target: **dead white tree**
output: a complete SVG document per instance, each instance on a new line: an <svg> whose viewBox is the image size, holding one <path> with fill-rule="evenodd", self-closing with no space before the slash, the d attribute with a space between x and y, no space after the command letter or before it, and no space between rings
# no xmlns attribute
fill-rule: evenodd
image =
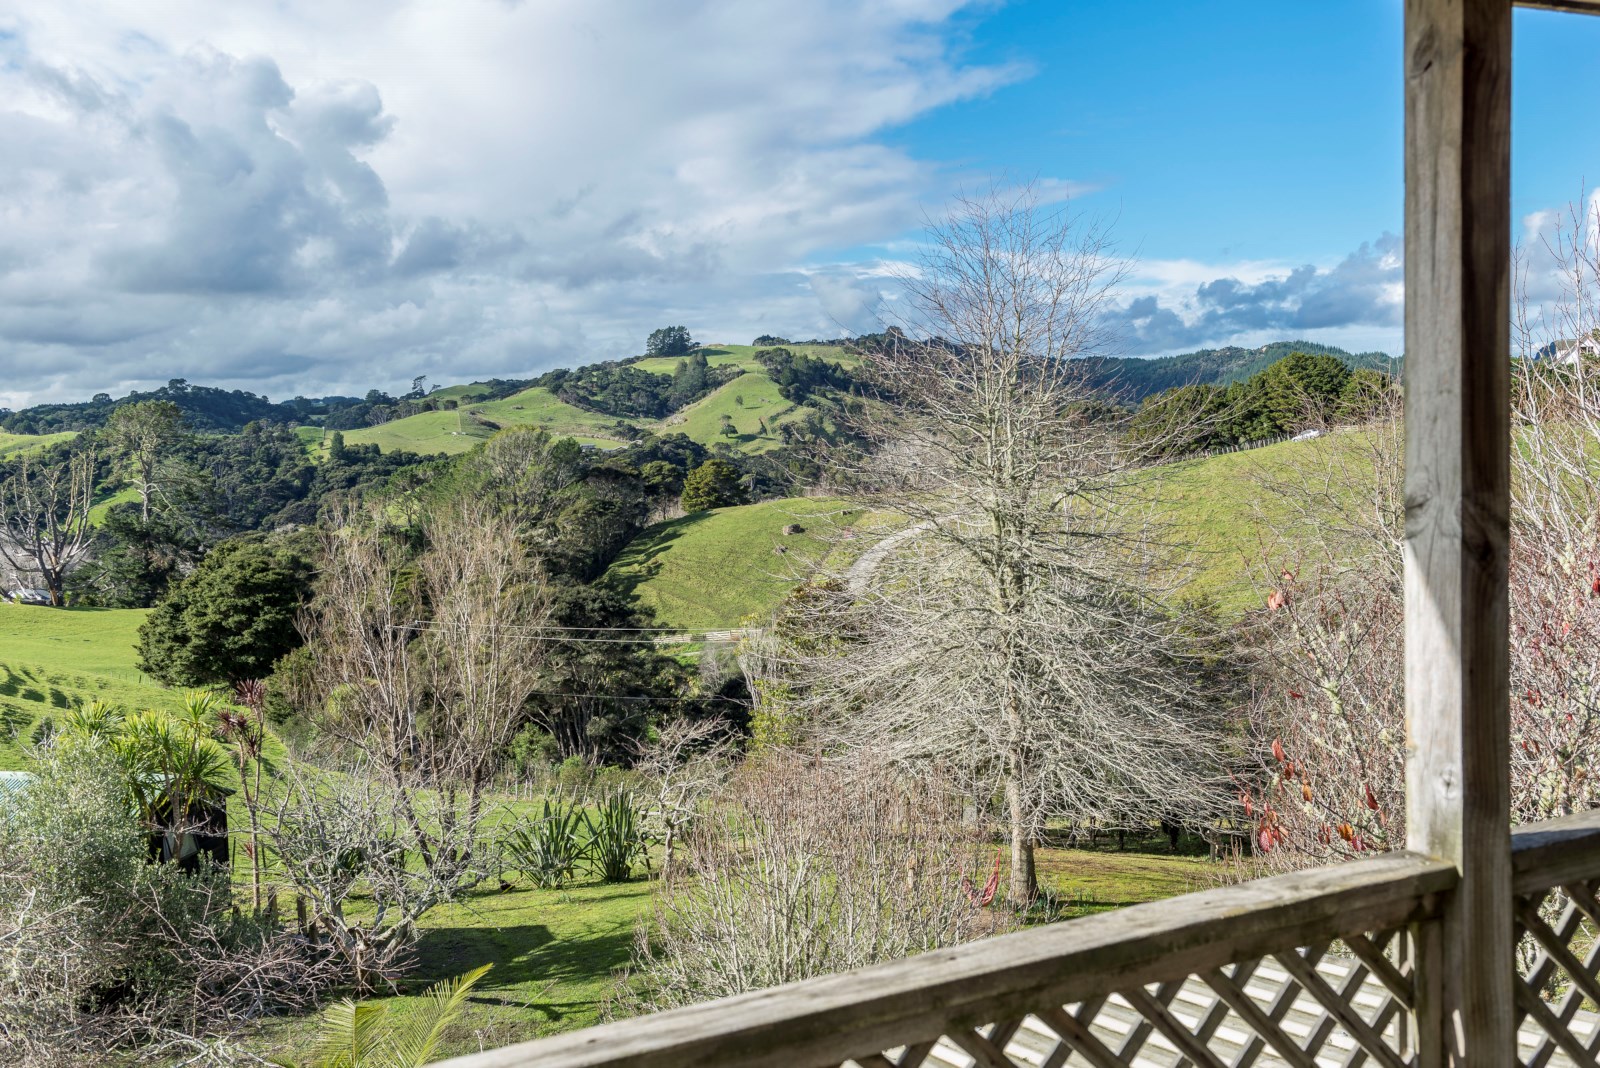
<svg viewBox="0 0 1600 1068"><path fill-rule="evenodd" d="M905 278L906 326L863 357L878 398L861 408L856 431L873 444L869 460L851 475L864 503L902 518L904 534L874 560L870 576L853 573L792 600L775 659L786 667L787 683L757 689L782 695L799 717L837 743L871 745L902 769L941 767L980 799L1000 796L1013 851L1008 900L1020 907L1036 896L1033 844L1049 820L1125 827L1169 816L1202 823L1214 809L1218 734L1205 694L1207 676L1159 587L1173 560L1150 510L1148 460L1171 446L1165 437L1134 442L1124 433L1124 414L1095 395L1082 358L1105 351L1104 303L1121 273L1101 230L1044 205L1027 189L961 200L939 226L918 269Z"/></svg>
<svg viewBox="0 0 1600 1068"><path fill-rule="evenodd" d="M96 533L89 515L93 500L95 455L86 449L58 462L44 462L25 454L17 460L13 471L0 482L0 558L19 575L38 575L55 606L64 606L66 577L88 558Z"/></svg>

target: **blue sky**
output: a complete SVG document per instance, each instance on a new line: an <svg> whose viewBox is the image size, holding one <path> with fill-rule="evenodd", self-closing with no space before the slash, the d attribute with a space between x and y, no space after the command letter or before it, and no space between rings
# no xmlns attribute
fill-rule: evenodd
<svg viewBox="0 0 1600 1068"><path fill-rule="evenodd" d="M955 192L1009 175L1075 191L1075 207L1110 219L1132 270L1110 313L1131 355L1303 336L1357 349L1400 348L1401 83L1400 0L1293 2L853 0L540 0L279 0L264 2L61 0L0 15L0 407L124 390L181 377L279 396L535 372L636 352L651 327L681 321L705 340L745 341L758 332L810 336L871 329L893 302L893 274L914 251L921 220ZM1586 98L1600 18L1517 13L1513 192L1520 239L1536 241L1588 177L1600 183L1600 130Z"/></svg>

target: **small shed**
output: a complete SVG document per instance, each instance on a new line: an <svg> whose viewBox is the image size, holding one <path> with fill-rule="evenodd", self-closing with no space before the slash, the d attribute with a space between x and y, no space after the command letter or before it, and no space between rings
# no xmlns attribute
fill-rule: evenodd
<svg viewBox="0 0 1600 1068"><path fill-rule="evenodd" d="M228 831L227 800L233 791L210 785L202 796L183 796L170 785L148 780L145 785L153 799L146 802L145 817L149 822L148 848L150 861L160 863L174 862L185 871L198 871L203 857L227 866L230 856Z"/></svg>

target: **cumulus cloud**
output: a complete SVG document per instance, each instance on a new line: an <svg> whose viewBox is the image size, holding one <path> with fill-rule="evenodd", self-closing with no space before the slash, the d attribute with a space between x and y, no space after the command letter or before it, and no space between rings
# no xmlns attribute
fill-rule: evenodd
<svg viewBox="0 0 1600 1068"><path fill-rule="evenodd" d="M1211 267L1211 276L1197 282L1195 276L1208 270L1201 264L1142 264L1137 270L1147 277L1135 279L1133 289L1144 289L1114 306L1107 317L1130 352L1152 354L1263 337L1307 336L1342 332L1397 339L1403 316L1403 252L1400 239L1388 233L1328 267L1307 265L1286 269L1264 264L1244 265L1243 271L1225 274Z"/></svg>
<svg viewBox="0 0 1600 1068"><path fill-rule="evenodd" d="M664 6L575 0L516 5L487 0L218 5L188 0L159 5L71 0L0 18L0 405L185 378L274 392L363 388L426 373L438 380L529 371L632 351L652 326L679 320L716 333L867 328L878 290L851 272L814 267L836 250L904 234L949 180L937 164L883 143L882 133L949 103L987 93L1024 73L1015 67L966 64L955 56L951 20L965 0L905 0L892 4L687 1Z"/></svg>

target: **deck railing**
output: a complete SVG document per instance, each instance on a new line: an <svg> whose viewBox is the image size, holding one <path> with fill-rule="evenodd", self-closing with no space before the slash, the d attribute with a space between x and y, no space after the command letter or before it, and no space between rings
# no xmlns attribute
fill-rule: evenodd
<svg viewBox="0 0 1600 1068"><path fill-rule="evenodd" d="M1417 1023L1435 1010L1440 905L1458 881L1451 865L1399 851L1335 866L1268 878L1024 931L899 961L451 1060L448 1068L776 1068L958 1066L1240 1068L1258 1064L1408 1067L1420 1063ZM1523 940L1518 990L1519 1060L1530 1068L1552 1064L1595 1064L1600 1031L1585 1003L1600 1004L1597 884L1600 880L1600 812L1522 828L1513 837L1517 917L1507 917L1507 936Z"/></svg>

